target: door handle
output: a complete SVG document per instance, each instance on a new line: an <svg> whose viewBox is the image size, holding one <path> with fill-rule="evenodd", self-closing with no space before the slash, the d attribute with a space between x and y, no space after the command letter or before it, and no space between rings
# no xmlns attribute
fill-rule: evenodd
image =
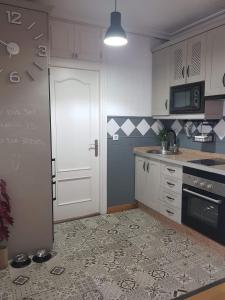
<svg viewBox="0 0 225 300"><path fill-rule="evenodd" d="M52 163L52 178L55 178L56 176L56 159L54 158L51 159Z"/></svg>
<svg viewBox="0 0 225 300"><path fill-rule="evenodd" d="M224 88L225 86L225 73L224 73L222 81Z"/></svg>
<svg viewBox="0 0 225 300"><path fill-rule="evenodd" d="M94 144L91 144L89 148L89 150L95 150L95 157L98 157L99 153L99 143L97 139L95 139Z"/></svg>
<svg viewBox="0 0 225 300"><path fill-rule="evenodd" d="M52 181L52 198L53 196L52 200L55 201L56 201L56 182L54 181Z"/></svg>
<svg viewBox="0 0 225 300"><path fill-rule="evenodd" d="M145 167L146 163L144 161L143 165L143 169L145 172Z"/></svg>
<svg viewBox="0 0 225 300"><path fill-rule="evenodd" d="M198 193L185 188L184 187L183 191L190 194L195 196L206 200L210 202L214 203L218 205L222 204L222 200L218 200L204 195Z"/></svg>

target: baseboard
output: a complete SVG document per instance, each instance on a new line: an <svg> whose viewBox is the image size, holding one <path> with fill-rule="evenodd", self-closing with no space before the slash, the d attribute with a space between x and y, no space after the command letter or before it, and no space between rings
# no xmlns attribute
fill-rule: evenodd
<svg viewBox="0 0 225 300"><path fill-rule="evenodd" d="M65 219L60 220L52 222L55 224L59 224L62 223L69 222L73 221L87 218L92 217L94 217L100 215L99 213L95 213L93 214L85 215L80 217Z"/></svg>
<svg viewBox="0 0 225 300"><path fill-rule="evenodd" d="M113 206L108 208L107 211L108 214L119 212L125 211L127 210L134 209L138 207L138 203L136 202L133 203L120 205Z"/></svg>

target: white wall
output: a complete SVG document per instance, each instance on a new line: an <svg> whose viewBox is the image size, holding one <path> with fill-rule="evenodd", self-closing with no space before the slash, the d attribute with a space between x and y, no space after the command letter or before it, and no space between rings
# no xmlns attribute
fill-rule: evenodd
<svg viewBox="0 0 225 300"><path fill-rule="evenodd" d="M106 85L104 96L107 102L107 115L120 116L151 116L151 78L152 64L151 43L150 38L138 35L130 34L128 36L128 45L122 48L115 48L104 46L103 51L104 65Z"/></svg>

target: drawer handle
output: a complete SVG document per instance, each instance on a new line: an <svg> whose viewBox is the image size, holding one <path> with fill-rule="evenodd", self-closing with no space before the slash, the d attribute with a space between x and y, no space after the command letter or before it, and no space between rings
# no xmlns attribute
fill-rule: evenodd
<svg viewBox="0 0 225 300"><path fill-rule="evenodd" d="M174 201L175 199L169 196L165 196L167 197L167 199Z"/></svg>
<svg viewBox="0 0 225 300"><path fill-rule="evenodd" d="M176 171L176 170L169 168L166 169L171 173L177 172Z"/></svg>
<svg viewBox="0 0 225 300"><path fill-rule="evenodd" d="M224 73L222 81L224 88L225 86L225 73Z"/></svg>
<svg viewBox="0 0 225 300"><path fill-rule="evenodd" d="M174 187L176 185L167 181L167 183L170 187Z"/></svg>
<svg viewBox="0 0 225 300"><path fill-rule="evenodd" d="M174 212L169 211L171 210L166 210L167 213L171 215L174 215Z"/></svg>

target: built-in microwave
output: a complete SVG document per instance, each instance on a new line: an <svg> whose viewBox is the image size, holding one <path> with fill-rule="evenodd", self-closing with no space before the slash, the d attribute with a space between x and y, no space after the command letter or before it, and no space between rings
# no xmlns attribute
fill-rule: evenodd
<svg viewBox="0 0 225 300"><path fill-rule="evenodd" d="M204 113L205 105L204 97L205 83L203 80L202 82L200 82L171 87L170 92L170 114L195 114Z"/></svg>

